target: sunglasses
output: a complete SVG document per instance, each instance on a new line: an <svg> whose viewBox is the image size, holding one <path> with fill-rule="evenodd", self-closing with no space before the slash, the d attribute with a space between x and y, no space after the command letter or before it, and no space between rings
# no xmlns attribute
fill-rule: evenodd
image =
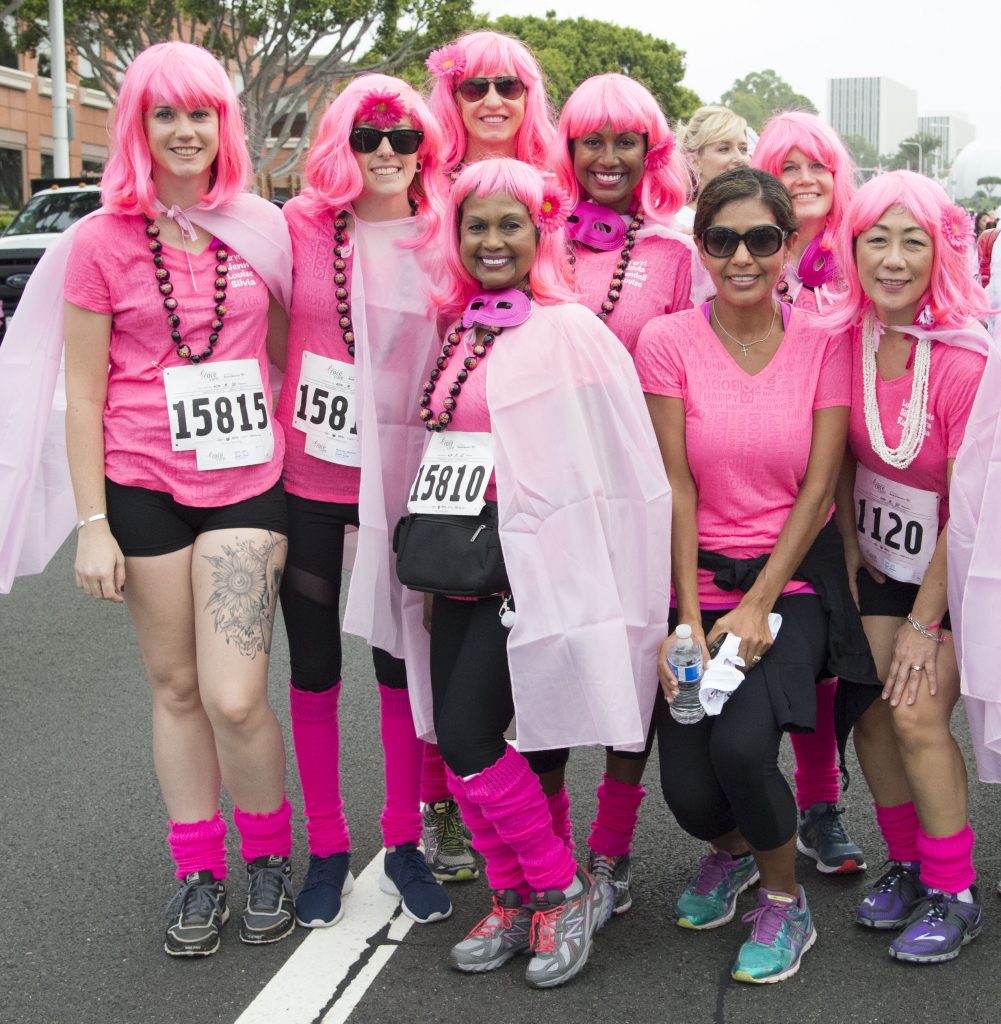
<svg viewBox="0 0 1001 1024"><path fill-rule="evenodd" d="M705 252L710 256L716 258L729 258L735 253L740 243L744 243L749 254L756 257L765 257L773 255L780 250L788 234L776 225L761 225L741 234L727 227L713 226L706 229L701 233L700 238Z"/></svg>
<svg viewBox="0 0 1001 1024"><path fill-rule="evenodd" d="M464 80L458 87L457 91L462 98L469 102L482 100L487 94L492 84L498 95L502 98L510 100L516 100L524 94L526 86L520 79L514 76L502 76L495 78L477 77Z"/></svg>
<svg viewBox="0 0 1001 1024"><path fill-rule="evenodd" d="M384 131L369 127L356 127L351 130L349 137L349 145L353 151L364 154L375 152L381 144L383 139L388 139L393 151L399 155L411 155L416 153L424 138L423 131L415 129L395 129Z"/></svg>

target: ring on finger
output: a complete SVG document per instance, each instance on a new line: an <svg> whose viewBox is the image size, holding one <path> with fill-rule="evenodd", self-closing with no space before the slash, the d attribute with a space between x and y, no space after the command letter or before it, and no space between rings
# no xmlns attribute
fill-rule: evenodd
<svg viewBox="0 0 1001 1024"><path fill-rule="evenodd" d="M752 658L752 663L755 664L761 661L762 659L760 655L754 655Z"/></svg>
<svg viewBox="0 0 1001 1024"><path fill-rule="evenodd" d="M925 670L923 664L913 664L910 666L910 670L916 672L921 672Z"/></svg>

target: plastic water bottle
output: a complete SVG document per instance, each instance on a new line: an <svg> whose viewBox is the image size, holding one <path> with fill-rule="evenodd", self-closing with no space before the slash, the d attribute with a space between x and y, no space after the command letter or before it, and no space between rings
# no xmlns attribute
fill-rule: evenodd
<svg viewBox="0 0 1001 1024"><path fill-rule="evenodd" d="M703 672L703 658L700 646L693 640L691 627L686 624L681 624L676 627L674 643L667 650L667 661L678 682L680 691L670 708L671 717L681 724L692 724L702 719L705 713L699 698L700 683Z"/></svg>

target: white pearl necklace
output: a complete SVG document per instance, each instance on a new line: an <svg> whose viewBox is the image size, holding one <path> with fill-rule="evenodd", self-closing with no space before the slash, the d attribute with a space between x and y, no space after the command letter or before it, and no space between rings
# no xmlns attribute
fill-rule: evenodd
<svg viewBox="0 0 1001 1024"><path fill-rule="evenodd" d="M884 463L898 469L907 469L921 450L926 432L931 340L915 341L912 390L899 445L894 449L889 448L884 437L876 393L877 363L876 317L870 309L863 322L862 366L865 420L872 449Z"/></svg>

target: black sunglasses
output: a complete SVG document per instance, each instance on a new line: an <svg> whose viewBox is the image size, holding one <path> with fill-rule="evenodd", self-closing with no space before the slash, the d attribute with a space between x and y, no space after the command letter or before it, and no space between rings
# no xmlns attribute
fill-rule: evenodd
<svg viewBox="0 0 1001 1024"><path fill-rule="evenodd" d="M495 78L478 77L467 79L460 83L457 90L460 96L468 102L472 102L483 99L487 94L492 83L500 97L511 100L516 100L525 93L525 83L515 76L502 76Z"/></svg>
<svg viewBox="0 0 1001 1024"><path fill-rule="evenodd" d="M416 153L424 137L423 131L415 129L395 129L383 131L370 127L356 127L351 130L349 137L349 145L353 151L365 154L375 152L381 144L383 139L388 139L393 151L399 155L411 155Z"/></svg>
<svg viewBox="0 0 1001 1024"><path fill-rule="evenodd" d="M742 241L751 255L757 257L765 257L773 255L780 250L788 234L776 225L759 225L742 234L724 226L713 226L706 229L699 236L706 253L715 258L730 258L735 252Z"/></svg>

